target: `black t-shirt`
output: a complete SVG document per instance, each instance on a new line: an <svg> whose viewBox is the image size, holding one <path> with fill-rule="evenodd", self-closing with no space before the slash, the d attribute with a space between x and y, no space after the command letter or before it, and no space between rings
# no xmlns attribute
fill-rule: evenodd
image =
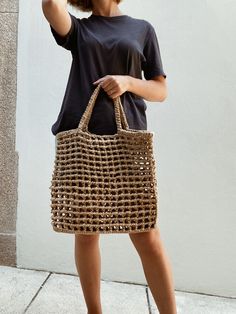
<svg viewBox="0 0 236 314"><path fill-rule="evenodd" d="M62 131L76 128L87 105L93 91L98 86L92 83L105 75L128 75L137 78L142 79L142 70L146 80L151 79L157 75L162 75L166 78L162 64L159 46L155 30L151 23L145 20L134 18L128 15L112 16L111 17L91 14L88 18L79 18L70 13L72 24L71 28L67 35L62 37L50 26L51 31L58 45L59 45L70 51L72 56L72 62L69 76L62 105L56 121L52 126L51 130L54 135ZM96 134L113 134L117 132L114 110L114 103L111 97L101 88L95 103L94 109L91 116L88 127L89 131ZM146 112L147 106L143 98L133 93L127 91L120 96L129 127L129 128L147 130L147 125Z"/></svg>

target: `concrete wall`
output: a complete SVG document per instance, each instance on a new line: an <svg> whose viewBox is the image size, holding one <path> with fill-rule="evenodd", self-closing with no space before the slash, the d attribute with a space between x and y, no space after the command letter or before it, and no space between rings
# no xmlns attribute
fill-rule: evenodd
<svg viewBox="0 0 236 314"><path fill-rule="evenodd" d="M235 136L235 67L236 44L234 38L236 4L232 1L204 1L184 0L167 2L163 0L145 1L124 1L120 7L126 13L135 17L148 19L155 26L159 39L164 67L166 72L169 91L168 99L163 103L149 102L147 110L149 129L156 131L155 148L157 161L159 186L159 223L163 240L172 264L176 289L228 296L235 296L235 279L236 249L234 240L236 236L235 221ZM41 1L20 1L18 60L17 135L17 150L19 154L18 216L17 223L17 266L71 273L76 273L74 261L74 235L54 233L50 225L50 193L49 188L54 156L54 138L50 130L52 124L55 120L60 108L70 67L71 57L69 52L56 45L41 11ZM127 235L101 235L102 264L102 278L141 283L146 283L139 258ZM71 11L80 17L88 15L84 13Z"/></svg>
<svg viewBox="0 0 236 314"><path fill-rule="evenodd" d="M16 84L16 67L17 45L17 33L18 11L18 1L9 1L0 1L0 89L0 214L0 264L5 265L14 266L16 262L16 218L17 196L18 155L15 151L15 138Z"/></svg>

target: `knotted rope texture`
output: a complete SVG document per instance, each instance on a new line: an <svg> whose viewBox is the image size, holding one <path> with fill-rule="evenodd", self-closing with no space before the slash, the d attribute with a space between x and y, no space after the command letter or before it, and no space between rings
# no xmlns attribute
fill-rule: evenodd
<svg viewBox="0 0 236 314"><path fill-rule="evenodd" d="M101 135L93 134L88 131L88 125L101 85L100 83L93 92L77 128L56 133L57 143L53 172L51 180L51 223L54 230L58 232L87 234L104 233L120 233L143 232L155 228L157 223L158 199L156 173L156 166L153 149L153 131L130 129L128 124L120 97L114 98L114 109L118 133L110 135Z"/></svg>

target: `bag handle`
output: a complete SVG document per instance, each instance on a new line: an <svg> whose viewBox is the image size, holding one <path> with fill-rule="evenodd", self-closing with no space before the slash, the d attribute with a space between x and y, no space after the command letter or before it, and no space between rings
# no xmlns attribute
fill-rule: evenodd
<svg viewBox="0 0 236 314"><path fill-rule="evenodd" d="M80 120L78 127L78 129L88 132L88 124L92 114L96 99L101 88L101 83L99 83L93 92L90 98L87 106ZM123 124L125 130L128 130L129 128L125 113L122 105L121 102L120 96L119 96L114 99L113 100L114 104L115 118L116 118L117 132L118 132L123 129L121 124Z"/></svg>

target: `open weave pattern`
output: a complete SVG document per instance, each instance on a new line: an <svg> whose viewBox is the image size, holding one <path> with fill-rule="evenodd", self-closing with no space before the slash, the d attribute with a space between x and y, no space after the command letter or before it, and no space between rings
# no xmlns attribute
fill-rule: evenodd
<svg viewBox="0 0 236 314"><path fill-rule="evenodd" d="M88 122L100 87L98 86L91 97L89 104L81 120L78 128L61 132L56 135L57 139L56 155L51 183L51 223L54 230L59 232L92 234L97 233L126 233L147 231L156 227L158 201L155 159L153 153L153 133L146 130L137 130L129 129L119 97L114 102L118 133L110 135L99 135L90 133L87 128ZM120 128L121 122L125 125L126 130Z"/></svg>

